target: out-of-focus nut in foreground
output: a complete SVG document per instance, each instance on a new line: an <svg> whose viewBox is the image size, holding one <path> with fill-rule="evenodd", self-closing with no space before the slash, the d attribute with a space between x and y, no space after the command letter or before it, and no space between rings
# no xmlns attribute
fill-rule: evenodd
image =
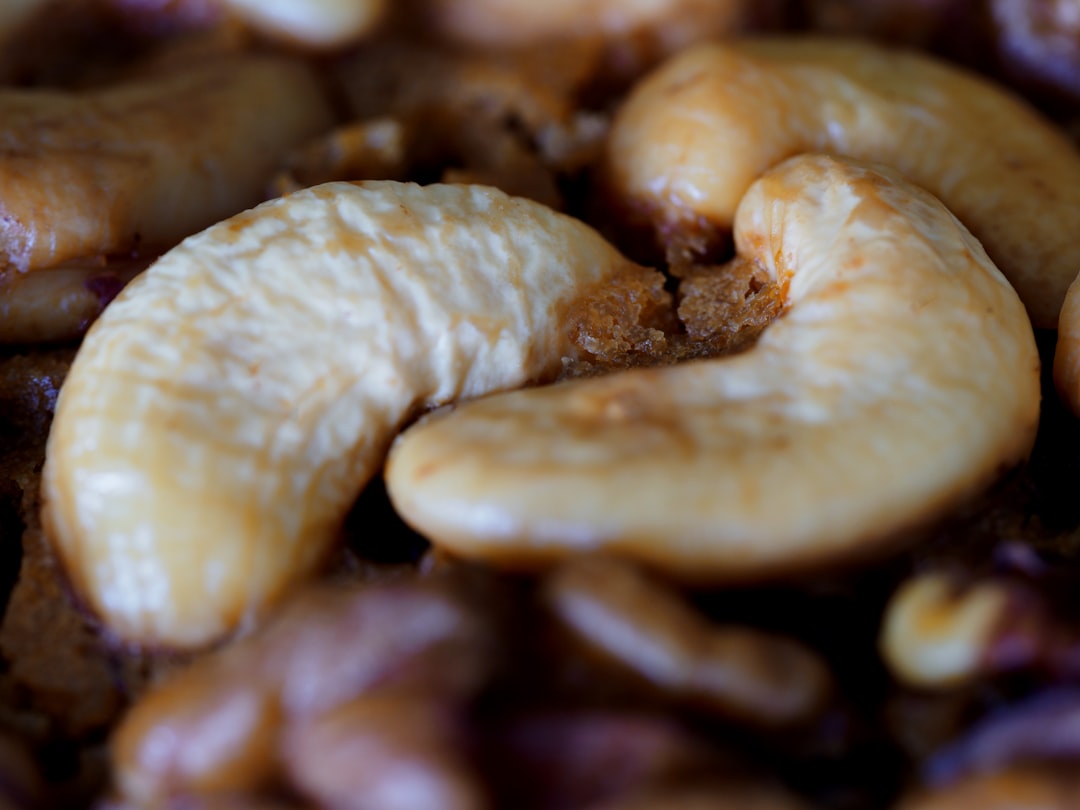
<svg viewBox="0 0 1080 810"><path fill-rule="evenodd" d="M169 798L252 793L263 790L284 767L279 757L304 741L322 741L356 732L349 744L354 751L374 725L385 728L393 713L400 719L439 716L440 708L477 690L494 664L492 628L450 588L432 583L319 589L303 593L285 605L271 624L252 637L199 660L140 699L116 731L111 744L117 785L123 797L145 807ZM335 784L316 776L321 764L302 753L292 766L308 788L332 790L351 774L338 774ZM440 735L434 731L417 742L424 751L439 749ZM397 748L407 758L407 730L402 729ZM384 696L370 705L358 699L368 695ZM400 701L417 695L417 705Z"/></svg>
<svg viewBox="0 0 1080 810"><path fill-rule="evenodd" d="M289 149L331 126L331 113L316 78L304 65L282 58L246 57L220 60L85 93L7 89L0 96L0 274L25 273L88 257L167 249L194 232L261 201L265 185Z"/></svg>
<svg viewBox="0 0 1080 810"><path fill-rule="evenodd" d="M704 45L680 54L639 84L615 119L607 165L615 196L664 232L705 221L720 228L729 227L742 194L764 170L799 152L827 152L888 165L941 199L985 246L987 253L1016 288L1036 327L1055 328L1067 289L1080 268L1080 242L1072 235L1080 231L1080 155L1065 135L1018 99L987 81L925 56L858 41L787 38Z"/></svg>
<svg viewBox="0 0 1080 810"><path fill-rule="evenodd" d="M618 664L677 699L756 726L773 727L807 720L824 707L833 683L825 664L812 652L796 642L744 627L715 627L681 601L678 596L626 565L610 560L588 559L567 564L552 574L545 587L547 603L566 628L591 650Z"/></svg>
<svg viewBox="0 0 1080 810"><path fill-rule="evenodd" d="M265 204L193 236L156 263L114 301L86 338L61 392L47 450L43 521L78 594L114 634L130 642L182 646L202 645L251 620L323 561L356 496L379 467L394 435L408 419L426 408L555 376L572 348L567 312L572 302L627 275L655 274L628 262L593 230L576 220L486 187L380 184L325 184Z"/></svg>
<svg viewBox="0 0 1080 810"><path fill-rule="evenodd" d="M421 810L428 807L444 810L474 810L488 806L477 778L462 757L463 746L453 712L440 701L397 695L362 697L325 716L293 727L284 741L284 759L293 783L320 807L392 810Z"/></svg>
<svg viewBox="0 0 1080 810"><path fill-rule="evenodd" d="M398 437L387 464L388 491L400 514L427 537L459 554L511 565L537 564L592 550L612 552L696 581L742 581L787 574L802 567L872 553L903 531L937 518L1029 454L1039 417L1039 362L1029 320L1016 294L969 232L933 197L901 180L896 174L822 156L802 156L771 170L748 191L735 218L735 242L742 260L757 262L785 291L786 310L764 332L754 347L739 355L622 373L484 398L422 421Z"/></svg>

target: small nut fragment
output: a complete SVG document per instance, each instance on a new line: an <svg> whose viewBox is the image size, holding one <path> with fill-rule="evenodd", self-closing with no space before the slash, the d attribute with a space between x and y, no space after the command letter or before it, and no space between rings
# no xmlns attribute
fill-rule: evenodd
<svg viewBox="0 0 1080 810"><path fill-rule="evenodd" d="M987 81L920 54L889 49L863 41L788 37L703 45L681 53L638 85L616 117L609 142L608 169L615 198L643 214L662 232L704 219L718 228L729 228L743 193L763 171L796 153L826 152L888 165L940 198L973 233L1018 292L1037 327L1055 328L1067 289L1080 268L1080 242L1072 236L1080 230L1080 155L1064 133L1016 98Z"/></svg>
<svg viewBox="0 0 1080 810"><path fill-rule="evenodd" d="M796 642L744 627L715 627L696 614L674 594L627 566L604 560L585 560L566 565L552 574L545 587L547 602L565 626L585 644L676 698L756 726L775 727L807 720L823 707L830 692L831 678L822 660Z"/></svg>
<svg viewBox="0 0 1080 810"><path fill-rule="evenodd" d="M507 565L537 565L591 550L626 556L693 581L756 580L876 551L903 532L940 516L996 479L1001 470L1027 457L1039 417L1039 363L1030 323L1016 294L976 242L940 202L888 171L822 156L801 156L778 166L753 185L740 206L734 230L738 252L759 262L785 293L785 309L750 350L735 356L646 369L493 396L432 416L400 435L387 462L388 493L401 516L425 536L460 555Z"/></svg>
<svg viewBox="0 0 1080 810"><path fill-rule="evenodd" d="M891 599L882 625L881 652L892 673L906 684L917 687L950 687L978 676L984 669L991 643L1004 623L1010 606L1008 592L992 583L985 583L960 592L948 576L941 574L926 574L907 581Z"/></svg>
<svg viewBox="0 0 1080 810"><path fill-rule="evenodd" d="M323 561L358 493L379 468L391 439L407 420L424 409L554 376L573 349L565 321L570 302L627 273L644 274L585 224L487 187L417 186L390 182L321 185L269 203L210 228L168 253L117 298L86 337L60 395L43 473L44 525L79 594L114 634L130 642L184 646L203 645L252 620Z"/></svg>

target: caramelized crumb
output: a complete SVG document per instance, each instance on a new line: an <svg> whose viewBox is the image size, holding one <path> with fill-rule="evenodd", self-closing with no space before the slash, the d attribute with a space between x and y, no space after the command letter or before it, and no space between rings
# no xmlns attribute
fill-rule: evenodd
<svg viewBox="0 0 1080 810"><path fill-rule="evenodd" d="M749 348L769 323L778 316L783 306L783 291L781 285L771 278L761 265L751 260L737 258L723 266L695 266L684 269L679 291L678 318L684 326L689 340L714 353L730 353Z"/></svg>
<svg viewBox="0 0 1080 810"><path fill-rule="evenodd" d="M767 325L783 310L783 290L758 263L738 257L724 265L708 266L680 261L670 267L671 274L678 282L677 309L666 289L663 275L639 267L614 284L607 284L577 303L569 314L572 336L582 356L565 362L562 378L594 376L637 366L664 365L699 358L720 356L750 349Z"/></svg>
<svg viewBox="0 0 1080 810"><path fill-rule="evenodd" d="M617 281L604 283L575 302L567 314L570 335L582 356L568 363L563 376L569 377L588 376L614 369L653 364L667 351L669 334L678 329L671 296L664 288L665 278L656 271L631 265Z"/></svg>

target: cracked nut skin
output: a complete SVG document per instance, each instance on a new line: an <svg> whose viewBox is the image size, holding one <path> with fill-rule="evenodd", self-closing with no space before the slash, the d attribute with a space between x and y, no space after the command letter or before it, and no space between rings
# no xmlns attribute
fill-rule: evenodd
<svg viewBox="0 0 1080 810"><path fill-rule="evenodd" d="M663 233L703 221L727 229L743 193L762 172L797 153L827 152L890 166L940 198L984 245L988 254L1018 291L1036 327L1055 328L1065 295L1080 266L1080 243L1073 236L1080 231L1080 155L1066 136L1022 101L981 78L922 55L855 40L788 37L703 45L678 55L639 84L615 118L606 163L613 195Z"/></svg>
<svg viewBox="0 0 1080 810"><path fill-rule="evenodd" d="M770 171L747 192L735 220L735 243L740 256L757 262L786 290L785 310L746 353L487 397L422 421L399 436L387 462L387 489L399 515L430 539L455 554L516 566L544 564L589 550L619 554L691 581L745 581L789 574L804 567L870 555L982 490L1006 468L1027 458L1040 416L1039 362L1032 330L1020 300L974 238L939 201L889 171L822 156L801 156Z"/></svg>
<svg viewBox="0 0 1080 810"><path fill-rule="evenodd" d="M10 89L0 90L0 276L36 271L82 258L169 248L187 236L261 201L265 184L288 151L331 125L332 115L314 74L295 60L264 57L221 59L168 74L157 74L87 93Z"/></svg>
<svg viewBox="0 0 1080 810"><path fill-rule="evenodd" d="M177 647L202 646L251 621L322 562L358 492L378 470L394 434L418 412L457 400L554 377L573 348L564 320L570 303L625 273L650 272L631 264L590 227L544 207L485 187L376 183L329 183L267 203L187 239L128 286L98 320L83 343L60 395L43 474L43 522L77 594L115 637L131 643Z"/></svg>

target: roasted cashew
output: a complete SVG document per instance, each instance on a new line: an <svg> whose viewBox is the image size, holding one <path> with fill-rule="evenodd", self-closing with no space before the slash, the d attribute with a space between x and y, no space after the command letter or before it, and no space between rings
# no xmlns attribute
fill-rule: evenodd
<svg viewBox="0 0 1080 810"><path fill-rule="evenodd" d="M703 220L714 226L729 227L740 198L756 177L772 165L800 152L827 152L887 164L942 199L977 238L1017 290L1036 326L1055 328L1065 294L1080 266L1080 158L1075 147L1063 134L1019 100L979 78L917 54L891 50L865 42L791 37L699 46L676 57L640 84L618 114L611 134L608 169L615 194L662 231L694 226Z"/></svg>
<svg viewBox="0 0 1080 810"><path fill-rule="evenodd" d="M60 396L43 474L44 522L77 591L115 634L129 641L173 645L202 645L250 620L322 561L355 497L380 466L389 443L406 420L426 408L555 376L571 349L567 312L574 301L625 274L654 273L631 264L587 225L487 187L430 186L331 183L281 198L208 229L168 253L117 298L85 339Z"/></svg>
<svg viewBox="0 0 1080 810"><path fill-rule="evenodd" d="M126 283L146 267L148 261L106 262L89 261L72 263L38 272L15 275L0 287L0 344L53 342L71 340L81 336Z"/></svg>
<svg viewBox="0 0 1080 810"><path fill-rule="evenodd" d="M976 241L938 201L891 172L820 156L802 156L771 170L748 191L735 218L735 240L740 256L758 263L786 289L786 309L751 349L739 355L648 369L485 398L416 425L398 437L386 470L389 495L403 518L435 542L463 555L511 564L533 564L592 549L624 554L692 580L737 580L790 572L802 565L867 553L898 532L933 519L1025 457L1031 448L1039 415L1039 362L1030 325L1019 299Z"/></svg>
<svg viewBox="0 0 1080 810"><path fill-rule="evenodd" d="M15 90L0 93L0 275L34 271L76 259L170 248L182 238L262 200L264 187L286 151L331 125L331 114L314 75L297 62L280 58L248 57L222 60L85 94Z"/></svg>

